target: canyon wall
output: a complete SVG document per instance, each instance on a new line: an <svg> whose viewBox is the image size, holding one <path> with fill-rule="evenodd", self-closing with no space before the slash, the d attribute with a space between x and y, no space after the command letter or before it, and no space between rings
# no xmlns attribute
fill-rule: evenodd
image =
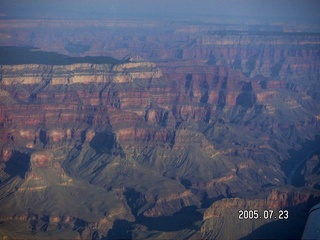
<svg viewBox="0 0 320 240"><path fill-rule="evenodd" d="M159 237L174 236L173 229L150 225L150 219L177 218L189 211L195 216L189 230L183 233L205 238L214 236L209 225L213 223L226 228L234 223L230 218L215 218L216 215L237 217L239 207L253 208L292 209L292 213L305 217L307 210L313 203L310 199L318 199L319 180L317 176L318 160L315 154L304 160L305 156L317 149L316 144L319 133L320 107L319 103L320 39L317 33L243 29L216 25L187 27L183 23L135 22L47 21L2 21L0 44L14 47L1 47L2 52L14 51L20 54L13 65L3 59L0 68L0 182L2 188L1 217L5 223L23 222L36 234L70 230L70 236L91 237L107 237L118 231L116 226L127 226L130 233L142 228L147 237L150 231L158 231ZM50 60L52 55L46 51L57 51L64 61L44 64L38 63L32 58L39 54ZM248 226L239 238L248 235L269 222L263 221ZM297 174L304 179L299 183L302 193L287 184L295 185ZM117 58L103 62L101 58L93 56L111 56ZM24 50L12 46L31 46L39 48ZM199 223L201 212L205 211L203 224ZM75 62L63 62L70 57ZM292 220L285 226L292 226Z"/></svg>

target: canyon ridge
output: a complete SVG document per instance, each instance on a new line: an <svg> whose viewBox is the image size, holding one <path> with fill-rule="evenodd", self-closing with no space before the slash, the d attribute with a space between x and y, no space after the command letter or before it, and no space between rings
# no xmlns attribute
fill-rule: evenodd
<svg viewBox="0 0 320 240"><path fill-rule="evenodd" d="M94 20L69 20L5 19L0 22L0 236L9 238L110 239L120 238L155 239L196 239L301 238L309 209L320 201L320 33L303 26L214 24L160 21ZM239 210L259 210L261 215L266 209L276 212L288 210L289 219L239 219Z"/></svg>

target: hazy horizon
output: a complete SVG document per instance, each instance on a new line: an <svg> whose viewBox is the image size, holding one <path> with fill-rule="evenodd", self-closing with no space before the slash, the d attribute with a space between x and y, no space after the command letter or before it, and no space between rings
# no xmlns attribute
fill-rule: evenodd
<svg viewBox="0 0 320 240"><path fill-rule="evenodd" d="M133 1L127 0L110 0L106 1L96 0L93 1L75 0L64 1L60 0L53 1L29 0L23 1L19 0L7 1L0 0L1 5L0 16L2 19L7 18L64 19L125 19L158 20L160 19L172 21L210 21L217 20L223 23L245 23L252 22L260 24L275 24L280 23L293 24L297 23L314 25L320 23L320 1L314 0L303 1L301 0L286 0L280 1L272 0L268 1L258 0L244 0L240 2L235 0L229 0L225 1L217 0L213 1L205 0L200 1L184 0L177 0L173 1L165 0L137 0Z"/></svg>

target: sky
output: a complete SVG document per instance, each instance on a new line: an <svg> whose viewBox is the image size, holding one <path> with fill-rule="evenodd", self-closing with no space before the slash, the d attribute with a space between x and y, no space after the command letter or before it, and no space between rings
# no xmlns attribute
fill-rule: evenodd
<svg viewBox="0 0 320 240"><path fill-rule="evenodd" d="M320 0L103 0L9 0L0 0L0 16L3 18L35 18L58 19L144 19L157 20L161 19L175 21L200 21L217 18L221 20L245 21L252 20L262 23L272 23L279 22L315 24L320 24Z"/></svg>

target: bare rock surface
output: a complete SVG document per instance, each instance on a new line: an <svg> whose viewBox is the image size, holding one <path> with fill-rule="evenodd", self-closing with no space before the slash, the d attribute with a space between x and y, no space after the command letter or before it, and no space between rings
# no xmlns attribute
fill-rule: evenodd
<svg viewBox="0 0 320 240"><path fill-rule="evenodd" d="M155 238L164 239L181 238L230 239L230 235L239 238L254 238L262 236L300 238L308 211L319 198L320 91L319 82L320 63L319 58L320 38L318 33L275 31L247 31L231 25L232 31L221 25L195 25L191 27L182 23L170 24L165 22L91 21L51 20L43 23L37 20L5 20L0 23L1 33L9 37L0 39L1 51L7 57L0 61L0 235L15 238L25 238L30 235L39 238L58 238L64 234L69 238ZM290 220L269 219L239 220L239 209L278 210L289 210ZM292 228L296 220L297 228L291 232L270 232L273 227ZM75 46L69 43L77 38L83 52L74 52ZM21 223L21 231L14 230ZM19 46L32 46L37 48L23 48ZM238 226L231 231L230 226Z"/></svg>

